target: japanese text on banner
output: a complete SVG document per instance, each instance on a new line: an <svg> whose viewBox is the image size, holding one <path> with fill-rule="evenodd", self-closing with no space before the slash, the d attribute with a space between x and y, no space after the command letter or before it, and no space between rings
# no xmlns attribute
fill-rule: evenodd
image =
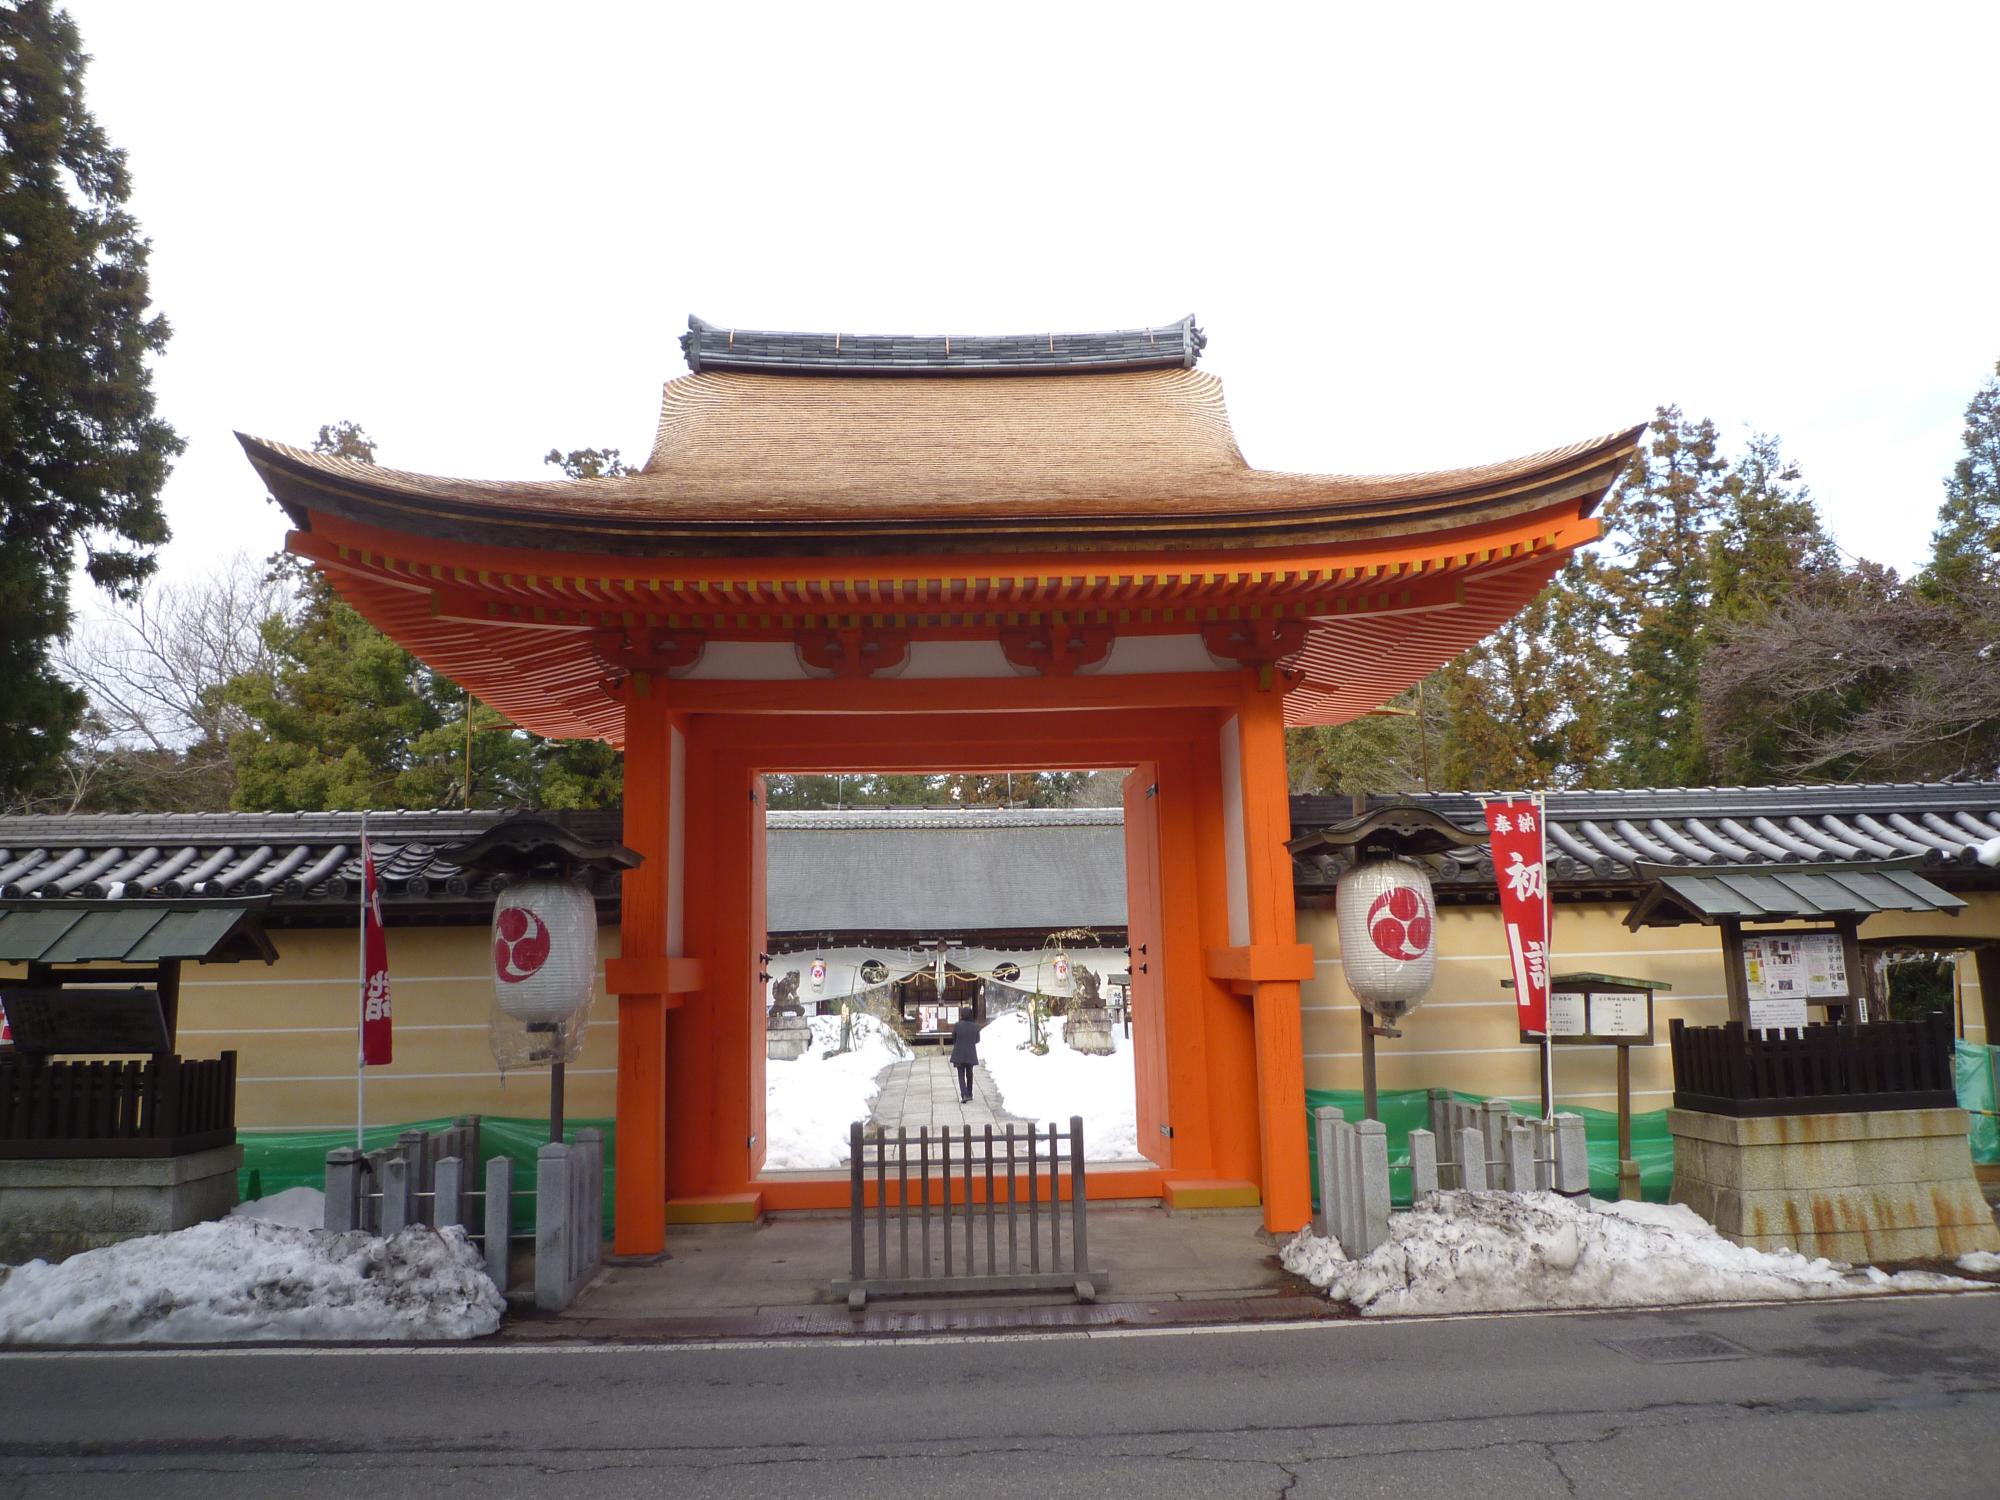
<svg viewBox="0 0 2000 1500"><path fill-rule="evenodd" d="M361 1037L361 1060L364 1066L382 1066L392 1062L393 1049L390 986L376 870L369 842L363 839L363 968Z"/></svg>
<svg viewBox="0 0 2000 1500"><path fill-rule="evenodd" d="M1542 812L1532 800L1511 800L1487 802L1485 813L1517 1003L1519 1027L1524 1034L1547 1035L1549 913Z"/></svg>

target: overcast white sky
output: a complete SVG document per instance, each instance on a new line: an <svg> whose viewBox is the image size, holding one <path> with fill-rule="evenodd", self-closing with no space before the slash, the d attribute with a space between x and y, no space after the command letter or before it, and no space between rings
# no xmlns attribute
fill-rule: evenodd
<svg viewBox="0 0 2000 1500"><path fill-rule="evenodd" d="M866 332L983 333L1141 326L1198 313L1247 458L1260 467L1331 472L1404 471L1506 458L1643 420L1665 401L1714 418L1730 442L1757 428L1782 435L1847 549L1906 567L1922 556L1967 399L2000 359L2000 197L1993 190L2000 5L1197 6L1030 6L470 5L70 0L92 55L88 101L133 165L135 210L153 241L153 292L177 331L156 375L165 413L190 443L168 488L171 575L235 549L275 550L284 531L230 432L306 442L323 421L360 420L395 466L468 476L539 476L550 446L649 448L661 381L684 371L676 341L690 310L724 325Z"/></svg>

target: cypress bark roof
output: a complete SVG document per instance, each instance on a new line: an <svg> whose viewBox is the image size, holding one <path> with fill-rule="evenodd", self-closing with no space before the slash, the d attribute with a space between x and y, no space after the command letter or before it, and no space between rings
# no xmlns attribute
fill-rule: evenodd
<svg viewBox="0 0 2000 1500"><path fill-rule="evenodd" d="M316 511L407 533L522 547L658 556L820 552L1123 550L1352 541L1445 530L1562 507L1587 516L1630 456L1638 428L1502 462L1436 472L1367 476L1296 474L1252 469L1237 447L1217 378L1191 368L1204 339L1190 318L1166 330L943 340L731 332L695 322L687 341L692 374L667 383L652 455L638 474L589 480L489 481L425 475L335 458L239 434L250 460L299 527Z"/></svg>

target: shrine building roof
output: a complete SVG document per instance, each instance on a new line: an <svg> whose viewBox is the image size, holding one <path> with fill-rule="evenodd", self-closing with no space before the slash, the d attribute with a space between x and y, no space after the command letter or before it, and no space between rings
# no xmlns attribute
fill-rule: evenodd
<svg viewBox="0 0 2000 1500"><path fill-rule="evenodd" d="M622 477L546 481L479 480L426 475L342 459L239 433L249 458L296 526L309 531L316 515L450 541L628 556L1156 551L1363 542L1528 517L1556 506L1586 517L1631 455L1637 428L1478 467L1394 475L1295 474L1251 468L1236 443L1218 378L1194 367L1206 339L1191 317L1161 328L1069 335L900 337L726 330L693 318L683 343L690 373L666 383L654 446L642 470Z"/></svg>

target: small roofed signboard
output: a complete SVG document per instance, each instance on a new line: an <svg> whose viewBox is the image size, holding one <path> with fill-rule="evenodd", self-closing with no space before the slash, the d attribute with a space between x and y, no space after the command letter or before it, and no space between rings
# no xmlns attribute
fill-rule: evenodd
<svg viewBox="0 0 2000 1500"><path fill-rule="evenodd" d="M1837 931L1789 931L1742 936L1742 957L1744 988L1751 1030L1803 1028L1807 1023L1807 1006L1852 998L1843 935Z"/></svg>
<svg viewBox="0 0 2000 1500"><path fill-rule="evenodd" d="M1654 1039L1653 991L1669 986L1599 974L1572 974L1553 977L1548 1002L1548 1036L1557 1045L1651 1046Z"/></svg>
<svg viewBox="0 0 2000 1500"><path fill-rule="evenodd" d="M8 988L0 995L19 1053L57 1053L158 1054L172 1051L159 990L148 985L123 988Z"/></svg>

